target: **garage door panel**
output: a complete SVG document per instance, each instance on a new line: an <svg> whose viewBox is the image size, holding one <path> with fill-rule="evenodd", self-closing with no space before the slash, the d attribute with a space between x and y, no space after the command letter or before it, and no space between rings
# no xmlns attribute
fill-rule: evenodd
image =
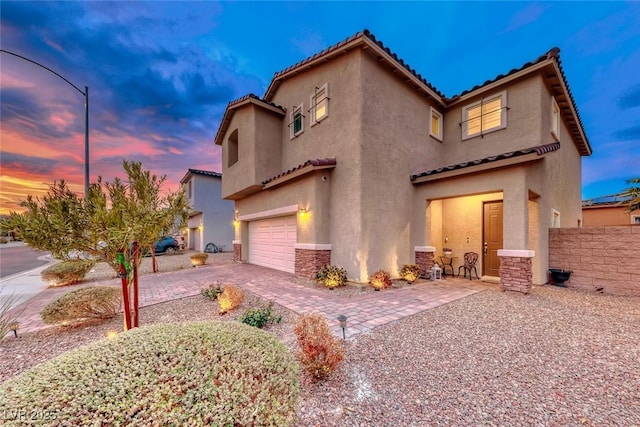
<svg viewBox="0 0 640 427"><path fill-rule="evenodd" d="M295 264L295 252L294 245L297 240L296 227L297 223L296 216L274 218L249 222L249 262L255 264L284 271L294 272Z"/></svg>

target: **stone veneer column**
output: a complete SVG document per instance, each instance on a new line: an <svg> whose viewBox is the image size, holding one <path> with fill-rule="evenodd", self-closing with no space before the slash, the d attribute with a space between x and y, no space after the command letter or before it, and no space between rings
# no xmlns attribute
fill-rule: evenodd
<svg viewBox="0 0 640 427"><path fill-rule="evenodd" d="M521 292L527 294L530 292L532 284L532 259L535 255L535 252L530 250L512 250L500 249L497 253L500 259L500 266L499 270L500 278L500 286L503 291L512 291Z"/></svg>
<svg viewBox="0 0 640 427"><path fill-rule="evenodd" d="M324 266L331 264L331 244L308 244L300 243L294 245L295 251L295 274L301 276L311 278L315 278L317 271Z"/></svg>
<svg viewBox="0 0 640 427"><path fill-rule="evenodd" d="M236 262L241 262L241 241L239 240L234 240L233 243L233 261Z"/></svg>
<svg viewBox="0 0 640 427"><path fill-rule="evenodd" d="M421 273L421 277L429 278L430 271L434 264L435 252L435 247L431 246L417 246L414 248L415 258L415 263L420 267Z"/></svg>

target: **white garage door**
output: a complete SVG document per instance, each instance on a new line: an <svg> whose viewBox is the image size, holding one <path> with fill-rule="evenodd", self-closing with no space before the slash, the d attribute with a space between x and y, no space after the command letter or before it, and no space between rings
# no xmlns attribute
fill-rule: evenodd
<svg viewBox="0 0 640 427"><path fill-rule="evenodd" d="M295 263L295 252L294 245L296 242L296 215L249 222L249 262L255 264L279 270L290 272L294 273Z"/></svg>

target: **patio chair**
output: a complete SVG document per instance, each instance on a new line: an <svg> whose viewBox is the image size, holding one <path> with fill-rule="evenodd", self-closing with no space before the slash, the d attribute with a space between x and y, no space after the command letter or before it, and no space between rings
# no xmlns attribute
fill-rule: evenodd
<svg viewBox="0 0 640 427"><path fill-rule="evenodd" d="M469 275L469 279L472 280L472 276L471 272L474 271L477 278L480 279L478 274L476 265L479 257L478 253L474 252L466 252L464 255L464 264L459 267L458 276L459 277L461 269L464 269L464 277L465 279L468 271Z"/></svg>

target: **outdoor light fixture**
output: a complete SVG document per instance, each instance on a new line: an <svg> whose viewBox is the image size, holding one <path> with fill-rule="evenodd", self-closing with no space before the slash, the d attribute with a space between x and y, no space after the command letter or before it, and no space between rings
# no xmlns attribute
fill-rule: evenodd
<svg viewBox="0 0 640 427"><path fill-rule="evenodd" d="M342 314L338 316L337 319L338 320L343 333L343 339L346 339L345 330L347 326L347 321L348 317L343 314Z"/></svg>
<svg viewBox="0 0 640 427"><path fill-rule="evenodd" d="M307 213L307 212L306 208L302 207L299 209L299 213L303 214Z"/></svg>
<svg viewBox="0 0 640 427"><path fill-rule="evenodd" d="M8 326L8 330L13 331L15 338L19 337L18 336L17 331L19 327L19 323L17 322L10 322Z"/></svg>

